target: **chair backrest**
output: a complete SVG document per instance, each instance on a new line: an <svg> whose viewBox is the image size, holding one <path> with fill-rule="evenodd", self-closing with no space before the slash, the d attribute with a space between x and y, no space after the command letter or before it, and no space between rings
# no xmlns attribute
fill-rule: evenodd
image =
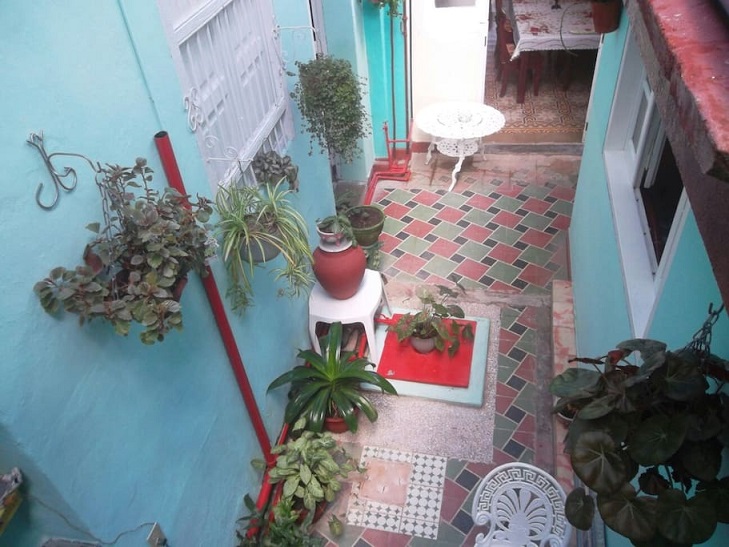
<svg viewBox="0 0 729 547"><path fill-rule="evenodd" d="M476 526L486 526L488 531L477 534L475 546L509 545L527 547L566 547L569 541L572 528L565 516L565 492L551 475L532 465L517 462L499 466L488 474L478 485L472 506L472 518Z"/></svg>

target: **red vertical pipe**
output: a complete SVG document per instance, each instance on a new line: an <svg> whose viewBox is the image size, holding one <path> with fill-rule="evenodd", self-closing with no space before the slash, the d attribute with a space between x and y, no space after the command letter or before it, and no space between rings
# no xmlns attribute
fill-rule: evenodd
<svg viewBox="0 0 729 547"><path fill-rule="evenodd" d="M213 273L208 266L208 275L202 278L205 290L231 365L234 374L254 428L261 450L270 465L273 461L271 453L271 445L245 369L217 287ZM187 195L184 185L169 137L166 131L159 131L154 137L162 165L169 185L183 195Z"/></svg>

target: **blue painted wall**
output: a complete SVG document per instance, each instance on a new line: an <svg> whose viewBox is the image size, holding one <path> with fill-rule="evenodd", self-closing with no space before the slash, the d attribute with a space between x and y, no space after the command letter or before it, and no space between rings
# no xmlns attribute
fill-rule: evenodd
<svg viewBox="0 0 729 547"><path fill-rule="evenodd" d="M387 147L382 127L384 122L388 122L390 138L403 139L407 138L409 129L409 118L406 111L405 60L405 40L402 29L404 25L402 16L391 18L387 8L379 8L370 2L362 2L364 28L369 68L369 84L375 155L381 158L387 156Z"/></svg>
<svg viewBox="0 0 729 547"><path fill-rule="evenodd" d="M595 82L588 128L585 140L570 231L570 249L575 305L575 325L578 355L602 356L617 343L632 337L619 254L609 199L602 151L628 26L624 9L620 30L605 36ZM700 236L693 215L689 214L682 233L648 336L665 342L673 349L683 347L706 318L708 303L720 304L721 298ZM729 321L725 312L715 326L712 350L725 358L729 357ZM729 527L720 524L713 538L704 545L726 545L729 534ZM608 547L629 547L631 542L607 529Z"/></svg>
<svg viewBox="0 0 729 547"><path fill-rule="evenodd" d="M0 140L3 182L0 186L0 222L5 234L0 245L6 260L0 275L5 294L0 312L3 357L0 374L0 471L16 465L25 472L29 497L0 541L1 546L35 546L46 536L109 540L146 522L159 521L172 545L226 545L234 543L235 520L241 512L243 494L259 490L260 476L248 465L251 458L262 455L232 374L200 281L192 278L182 300L185 328L154 347L143 346L134 335L122 339L103 322L80 327L73 315L57 319L44 313L31 289L55 265L76 266L90 234L83 226L101 217L98 193L83 162L57 162L78 167L79 179L77 190L62 196L56 209L46 213L33 202L37 182L49 182L39 154L24 142L31 131L44 131L49 151L79 152L99 161L131 165L137 156L147 157L156 174L155 186L166 185L152 136L163 128L170 134L188 192L211 195L194 137L187 128L181 90L154 2L73 0L61 3L46 1L0 3L0 64L6 77L0 89L0 102L5 105ZM265 395L270 379L294 365L297 348L308 345L306 299L291 300L277 296L278 284L262 269L255 277L256 306L241 317L229 315L270 438L279 434L285 394ZM297 139L288 151L301 168L301 192L294 198L310 227L334 205L326 159L308 155L308 140ZM304 2L279 0L275 5L280 18L290 25L309 25L308 11ZM116 545L141 545L149 527L123 536ZM212 266L222 292L226 289L224 270L219 260ZM306 56L304 49L292 46L296 55Z"/></svg>

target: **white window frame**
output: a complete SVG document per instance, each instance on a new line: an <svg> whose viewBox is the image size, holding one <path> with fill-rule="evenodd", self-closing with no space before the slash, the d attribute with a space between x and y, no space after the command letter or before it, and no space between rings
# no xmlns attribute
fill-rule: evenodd
<svg viewBox="0 0 729 547"><path fill-rule="evenodd" d="M620 72L614 97L603 152L614 226L619 249L631 325L634 336L643 337L647 333L672 260L689 210L685 189L681 195L661 260L657 263L652 245L646 232L645 212L640 195L639 187L643 169L649 169L648 177L653 175L657 161L656 155L661 153L663 146L653 146L655 142L662 143L665 136L646 77L644 66L635 40L629 32L623 55ZM639 114L640 99L645 100L645 105L636 142L634 136Z"/></svg>
<svg viewBox="0 0 729 547"><path fill-rule="evenodd" d="M211 188L215 193L219 185L240 184L256 184L249 163L259 150L284 152L293 137L293 129L278 34L270 0L157 0L173 58L185 93L183 104L188 113L188 125L196 135L199 149L205 163ZM185 47L199 33L207 32L207 45L217 43L207 67L185 55ZM257 80L242 97L241 77L247 83L251 77ZM248 47L256 57L254 73L248 68L254 65L246 58ZM244 11L246 16L231 19L230 10ZM238 32L237 36L223 34L222 28ZM225 123L217 123L222 116L227 116ZM202 82L202 90L195 83ZM247 104L254 105L249 111Z"/></svg>

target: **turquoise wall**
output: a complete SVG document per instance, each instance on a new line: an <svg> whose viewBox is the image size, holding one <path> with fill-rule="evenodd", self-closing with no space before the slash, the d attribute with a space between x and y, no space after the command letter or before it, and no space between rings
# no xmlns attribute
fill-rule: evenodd
<svg viewBox="0 0 729 547"><path fill-rule="evenodd" d="M405 40L401 28L404 24L402 16L391 18L387 8L379 8L370 2L363 2L362 6L364 27L369 68L370 107L372 115L375 157L387 157L387 146L382 126L384 122L388 122L390 138L403 139L407 138L409 129L409 119L405 106L406 99L405 72Z"/></svg>
<svg viewBox="0 0 729 547"><path fill-rule="evenodd" d="M97 323L80 328L74 316L55 318L44 313L31 288L56 265L76 266L90 234L83 226L101 217L99 198L90 173L82 162L57 160L57 166L75 165L80 175L77 189L62 196L54 211L42 211L33 200L38 181L49 181L39 154L24 142L31 131L44 131L49 151L79 152L99 161L129 165L140 155L150 160L157 188L166 185L152 137L161 128L169 132L188 191L210 196L211 191L193 134L187 128L181 90L154 2L73 0L65 2L37 1L0 3L0 64L6 77L0 89L0 100L5 106L0 141L3 182L0 186L0 221L5 234L0 244L6 261L0 275L5 291L0 315L3 343L0 389L0 471L16 465L24 471L29 495L0 542L1 546L35 546L46 536L109 540L146 522L159 521L172 545L226 545L234 543L235 520L240 515L244 493L257 493L261 477L249 467L250 458L262 456L221 342L200 281L192 278L182 299L185 328L153 347L142 346L135 334L118 338L107 324ZM270 380L294 364L297 348L308 346L306 298L291 300L277 296L280 286L261 268L254 279L256 305L242 317L228 314L270 438L280 430L285 393L264 394ZM294 199L313 232L314 220L332 208L333 199L326 158L308 155L308 139L297 139L288 151L301 168L301 191ZM281 0L275 6L288 25L309 25L306 3ZM149 527L123 536L116 545L141 545ZM211 264L222 293L225 289L225 271L219 260ZM306 47L292 47L296 55L307 56Z"/></svg>
<svg viewBox="0 0 729 547"><path fill-rule="evenodd" d="M618 32L605 35L593 90L592 103L579 175L570 231L570 250L575 306L575 325L578 355L602 356L617 343L632 337L620 259L609 198L602 151L628 27L625 11ZM672 348L677 349L687 343L706 318L709 301L719 306L721 299L693 214L689 213L649 331L649 337L665 341ZM712 350L725 358L729 357L729 321L725 312L715 326ZM707 545L719 546L726 544L729 533L727 525L721 525ZM608 547L630 547L629 541L607 529Z"/></svg>

